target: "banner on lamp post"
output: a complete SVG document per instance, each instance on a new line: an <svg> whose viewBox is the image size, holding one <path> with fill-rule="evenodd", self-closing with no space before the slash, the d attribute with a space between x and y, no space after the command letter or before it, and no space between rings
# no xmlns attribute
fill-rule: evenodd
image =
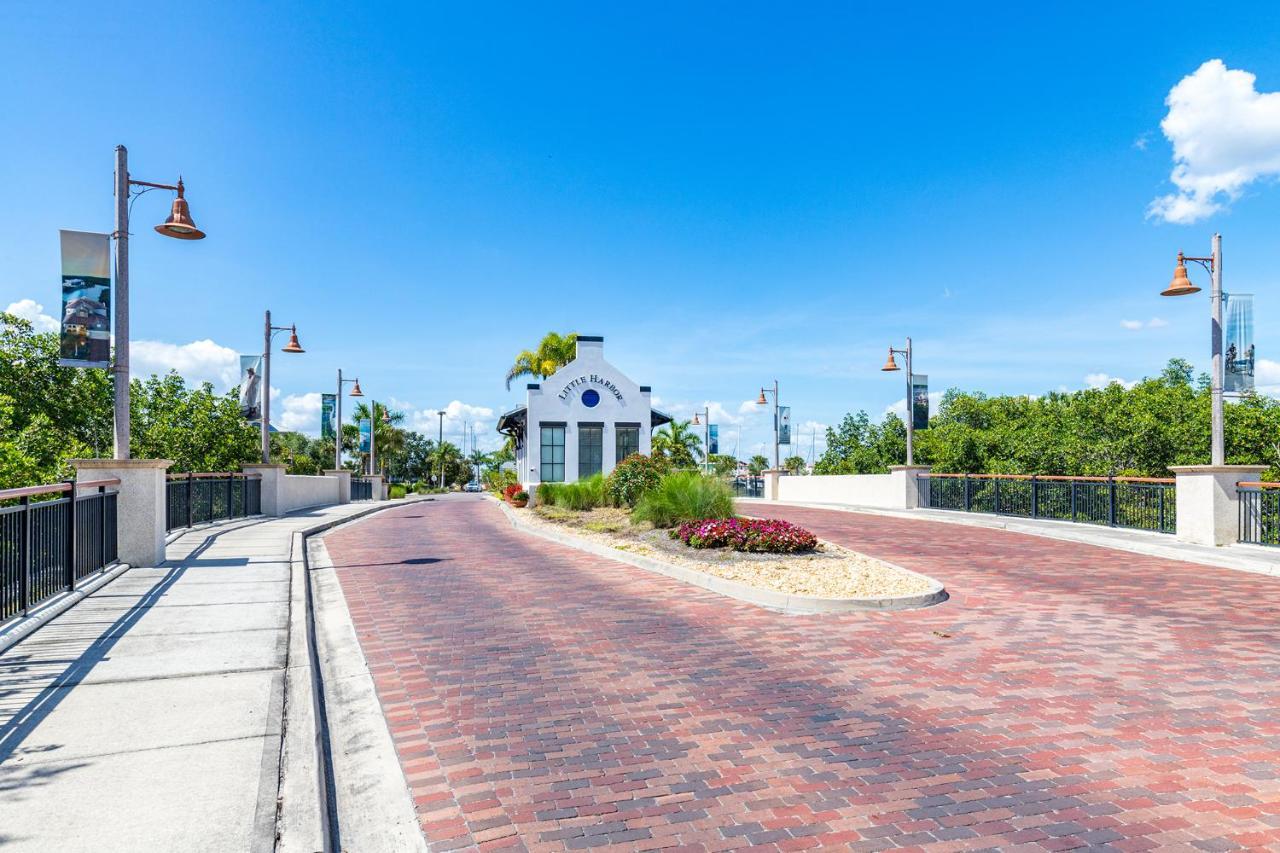
<svg viewBox="0 0 1280 853"><path fill-rule="evenodd" d="M62 314L60 324L59 365L73 367L110 368L111 351L110 290L110 234L62 230L60 234L62 297Z"/></svg>
<svg viewBox="0 0 1280 853"><path fill-rule="evenodd" d="M708 441L708 455L715 455L719 453L718 436L718 424L709 424L708 429L709 434Z"/></svg>
<svg viewBox="0 0 1280 853"><path fill-rule="evenodd" d="M779 430L778 428L778 444L791 445L791 407L778 407Z"/></svg>
<svg viewBox="0 0 1280 853"><path fill-rule="evenodd" d="M928 429L929 420L928 377L923 374L912 374L912 410L911 414L913 430Z"/></svg>
<svg viewBox="0 0 1280 853"><path fill-rule="evenodd" d="M359 453L369 453L371 448L371 420L367 419L359 420Z"/></svg>
<svg viewBox="0 0 1280 853"><path fill-rule="evenodd" d="M1225 308L1225 331L1223 369L1223 391L1230 394L1245 394L1253 391L1255 386L1255 347L1253 337L1253 294L1224 294Z"/></svg>
<svg viewBox="0 0 1280 853"><path fill-rule="evenodd" d="M336 439L335 419L337 394L322 394L320 436L323 440Z"/></svg>
<svg viewBox="0 0 1280 853"><path fill-rule="evenodd" d="M248 422L255 423L260 422L261 416L261 365L262 359L260 355L239 355L241 373L239 391L239 403L241 414Z"/></svg>

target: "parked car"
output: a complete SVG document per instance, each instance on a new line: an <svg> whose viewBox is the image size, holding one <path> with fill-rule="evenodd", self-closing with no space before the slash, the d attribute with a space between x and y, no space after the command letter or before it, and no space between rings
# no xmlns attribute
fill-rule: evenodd
<svg viewBox="0 0 1280 853"><path fill-rule="evenodd" d="M483 487L478 481L469 481L464 487L464 491L470 493L477 493L483 491Z"/></svg>

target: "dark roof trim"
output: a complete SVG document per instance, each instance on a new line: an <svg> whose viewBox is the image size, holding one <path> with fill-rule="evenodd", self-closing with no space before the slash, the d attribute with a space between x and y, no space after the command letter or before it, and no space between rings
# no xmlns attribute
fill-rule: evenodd
<svg viewBox="0 0 1280 853"><path fill-rule="evenodd" d="M643 386L639 386L639 391L642 393L651 393L651 386L641 385Z"/></svg>
<svg viewBox="0 0 1280 853"><path fill-rule="evenodd" d="M538 424L539 427L567 427L568 423L564 421L540 421Z"/></svg>
<svg viewBox="0 0 1280 853"><path fill-rule="evenodd" d="M540 390L540 383L530 383L525 387L529 390Z"/></svg>
<svg viewBox="0 0 1280 853"><path fill-rule="evenodd" d="M598 427L603 428L606 424L603 422L578 422L577 425L579 427Z"/></svg>
<svg viewBox="0 0 1280 853"><path fill-rule="evenodd" d="M641 426L640 422L615 422L614 426L617 428L638 428Z"/></svg>
<svg viewBox="0 0 1280 853"><path fill-rule="evenodd" d="M598 336L578 335L576 338L577 341L590 342L598 342L602 343L604 340L603 336Z"/></svg>
<svg viewBox="0 0 1280 853"><path fill-rule="evenodd" d="M673 420L671 416L659 411L655 409L651 409L651 427L657 427L670 422Z"/></svg>

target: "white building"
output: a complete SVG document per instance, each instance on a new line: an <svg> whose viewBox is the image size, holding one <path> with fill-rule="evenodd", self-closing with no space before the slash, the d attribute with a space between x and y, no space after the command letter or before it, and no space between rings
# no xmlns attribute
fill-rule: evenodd
<svg viewBox="0 0 1280 853"><path fill-rule="evenodd" d="M672 420L669 416L651 408L651 387L638 385L603 359L603 337L578 336L576 358L541 383L527 384L527 404L501 415L497 431L515 438L518 477L529 491L542 482L573 482L600 472L607 475L620 460L633 453L650 454L652 429Z"/></svg>

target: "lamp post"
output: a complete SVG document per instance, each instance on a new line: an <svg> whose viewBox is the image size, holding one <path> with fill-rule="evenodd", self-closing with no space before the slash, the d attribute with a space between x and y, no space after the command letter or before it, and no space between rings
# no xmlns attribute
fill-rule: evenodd
<svg viewBox="0 0 1280 853"><path fill-rule="evenodd" d="M359 379L344 379L342 370L338 368L337 375L336 413L335 448L335 470L342 470L342 397L344 384L354 384L351 394L352 397L360 397L364 396L359 384Z"/></svg>
<svg viewBox="0 0 1280 853"><path fill-rule="evenodd" d="M1186 270L1185 261L1192 261L1204 267L1211 275L1211 462L1212 466L1225 466L1225 443L1224 420L1222 305L1223 295L1221 281L1222 256L1221 249L1221 235L1214 233L1212 240L1212 253L1210 257L1189 257L1179 251L1174 276L1169 286L1162 292L1161 296L1180 296L1194 294L1202 290L1190 281Z"/></svg>
<svg viewBox="0 0 1280 853"><path fill-rule="evenodd" d="M780 471L779 438L779 387L778 382L776 379L772 390L762 387L760 393L759 397L756 402L759 405L767 405L766 394L773 394L774 409L773 420L775 461L774 470Z"/></svg>
<svg viewBox="0 0 1280 853"><path fill-rule="evenodd" d="M439 487L444 489L444 478L445 464L443 449L443 419L446 414L445 410L438 410L439 422L438 444L437 451L440 457L440 474Z"/></svg>
<svg viewBox="0 0 1280 853"><path fill-rule="evenodd" d="M705 416L703 453L704 457L704 473L709 472L710 468L709 453L710 455L709 433L710 423L709 406L705 406L701 413ZM700 425L699 412L695 411L692 425Z"/></svg>
<svg viewBox="0 0 1280 853"><path fill-rule="evenodd" d="M195 224L190 215L181 177L175 185L159 184L131 179L128 172L127 149L119 144L115 150L115 261L116 281L113 295L115 330L114 381L114 458L118 460L130 459L130 404L129 251L128 246L131 197L157 189L175 191L177 195L173 202L169 219L154 228L160 234L178 239L199 240L207 236ZM134 186L143 188L136 193L130 191Z"/></svg>
<svg viewBox="0 0 1280 853"><path fill-rule="evenodd" d="M275 334L288 330L291 334L289 342L282 348L282 352L296 354L306 352L300 347L296 333L296 326L273 326L271 320L271 313L268 309L265 313L264 328L263 376L261 396L261 444L262 460L264 464L270 462L269 428L270 418L270 366L272 342Z"/></svg>
<svg viewBox="0 0 1280 853"><path fill-rule="evenodd" d="M910 336L906 340L906 348L901 350L889 347L888 358L881 371L890 372L900 370L894 359L895 354L902 354L905 360L907 409L906 416L906 465L914 465L913 452L914 414L914 394L912 364L912 342Z"/></svg>

